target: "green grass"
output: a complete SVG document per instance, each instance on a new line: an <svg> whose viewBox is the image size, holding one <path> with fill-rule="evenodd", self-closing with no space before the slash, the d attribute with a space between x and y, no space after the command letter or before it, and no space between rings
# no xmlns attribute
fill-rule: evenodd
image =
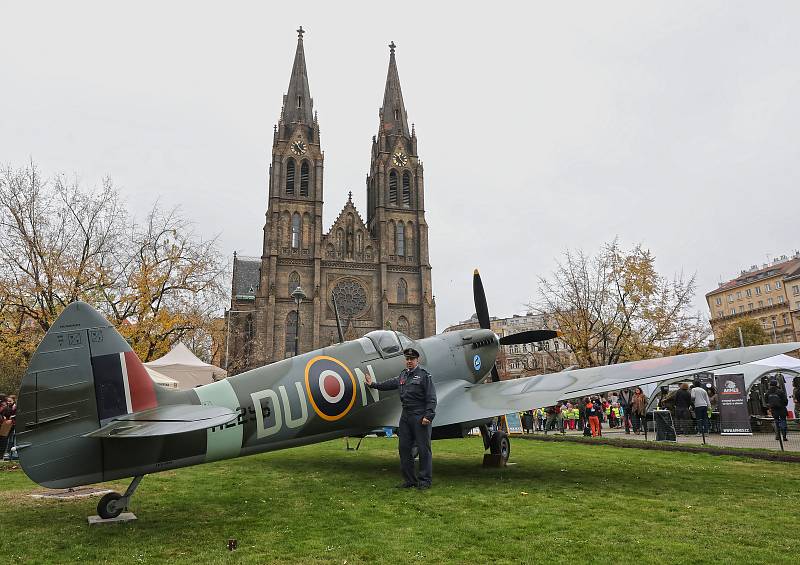
<svg viewBox="0 0 800 565"><path fill-rule="evenodd" d="M139 520L133 523L88 527L85 516L95 513L96 498L64 502L33 500L27 495L37 488L19 471L0 466L0 551L5 563L345 563L378 562L536 563L547 562L579 563L792 562L800 553L800 465L685 453L668 453L566 443L512 441L512 465L504 469L481 469L482 445L478 438L434 442L434 489L426 491L392 489L399 480L395 439L367 438L358 452L344 452L344 440L146 476L131 505ZM225 548L227 538L237 538L240 548L231 553ZM124 490L126 483L113 483L113 488Z"/></svg>

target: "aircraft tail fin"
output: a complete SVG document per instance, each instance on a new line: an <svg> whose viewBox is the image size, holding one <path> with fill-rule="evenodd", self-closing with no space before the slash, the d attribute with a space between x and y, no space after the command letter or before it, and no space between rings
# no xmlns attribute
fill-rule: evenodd
<svg viewBox="0 0 800 565"><path fill-rule="evenodd" d="M84 302L74 302L65 309L46 334L31 360L22 382L18 403L17 426L17 440L20 463L27 475L39 484L56 488L103 481L103 455L101 442L84 436L100 428L116 417L156 408L167 396L182 394L156 385L150 378L141 362L126 341L100 313Z"/></svg>

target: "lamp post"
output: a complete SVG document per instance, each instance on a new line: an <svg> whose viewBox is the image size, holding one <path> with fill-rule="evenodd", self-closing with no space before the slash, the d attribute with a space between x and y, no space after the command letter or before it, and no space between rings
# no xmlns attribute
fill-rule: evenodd
<svg viewBox="0 0 800 565"><path fill-rule="evenodd" d="M300 305L302 300L308 298L299 284L292 292L290 296L295 300L296 306L296 323L294 343L294 356L297 356L299 352L298 350L300 319Z"/></svg>
<svg viewBox="0 0 800 565"><path fill-rule="evenodd" d="M253 310L226 310L226 339L225 362L225 370L227 374L229 362L229 350L230 328L230 314L237 313L251 313Z"/></svg>

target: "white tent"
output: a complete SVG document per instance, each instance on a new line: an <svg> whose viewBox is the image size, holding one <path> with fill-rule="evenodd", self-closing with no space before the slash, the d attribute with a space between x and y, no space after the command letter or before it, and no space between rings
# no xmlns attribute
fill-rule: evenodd
<svg viewBox="0 0 800 565"><path fill-rule="evenodd" d="M174 389L178 389L178 381L174 380L151 368L145 366L145 369L153 382L158 385L167 388Z"/></svg>
<svg viewBox="0 0 800 565"><path fill-rule="evenodd" d="M178 382L178 389L187 390L225 378L227 374L225 370L198 359L183 343L178 342L169 353L158 359L144 364L149 368L155 369L160 373Z"/></svg>

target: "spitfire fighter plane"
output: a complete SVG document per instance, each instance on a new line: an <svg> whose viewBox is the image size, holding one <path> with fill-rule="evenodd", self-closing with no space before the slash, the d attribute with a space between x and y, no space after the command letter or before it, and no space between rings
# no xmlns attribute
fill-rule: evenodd
<svg viewBox="0 0 800 565"><path fill-rule="evenodd" d="M501 338L489 329L489 316L480 276L475 270L473 289L480 328L455 331L415 340L395 331L373 331L360 338L303 354L185 392L156 387L131 347L101 314L83 301L69 305L49 330L34 355L22 383L18 404L18 455L23 470L34 481L46 487L63 488L133 477L125 494L109 493L100 500L97 511L105 519L121 514L145 474L324 441L341 437L362 437L376 429L398 424L401 408L397 392L380 392L365 386L366 375L380 382L398 375L404 368L403 349L412 346L420 352L420 362L433 376L439 401L432 431L434 439L464 437L471 428L481 429L485 448L507 459L510 449L508 437L501 432L489 433L491 418L507 413L550 405L561 400L750 362L800 348L800 342L699 353L501 381L494 364L500 345L536 342L554 338L558 333L547 330L529 331Z"/></svg>

